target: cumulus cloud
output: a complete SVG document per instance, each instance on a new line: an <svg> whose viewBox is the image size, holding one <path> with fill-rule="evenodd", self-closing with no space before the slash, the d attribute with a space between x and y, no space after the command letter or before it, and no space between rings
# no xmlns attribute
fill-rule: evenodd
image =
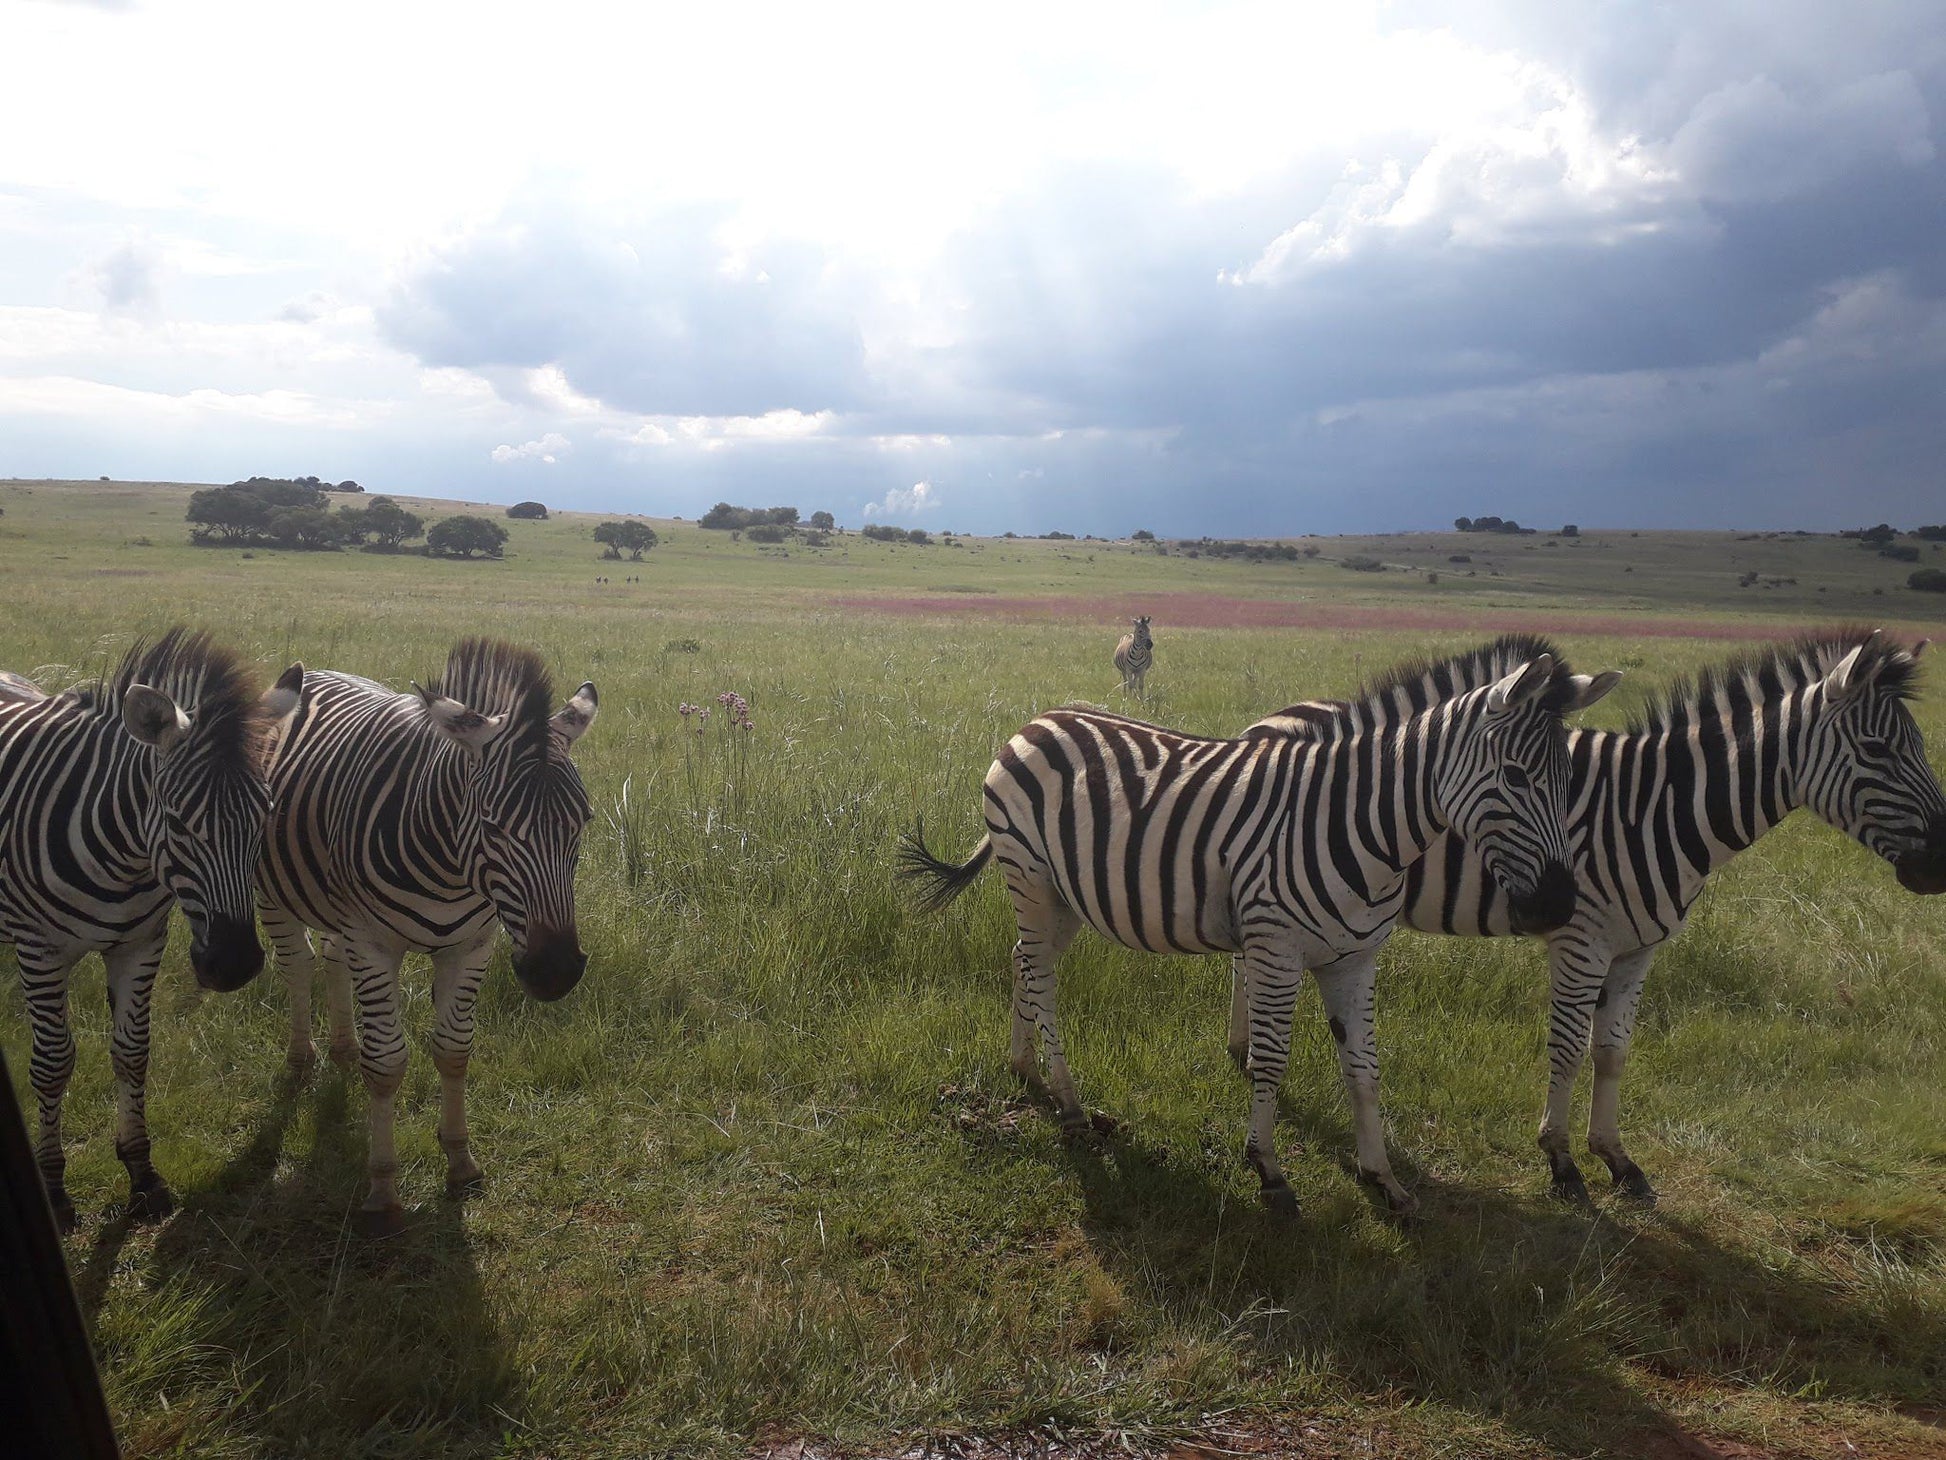
<svg viewBox="0 0 1946 1460"><path fill-rule="evenodd" d="M503 444L494 447L490 455L494 462L502 464L524 461L537 460L545 464L555 464L559 456L568 454L573 448L569 439L558 433L550 432L540 438L517 445Z"/></svg>
<svg viewBox="0 0 1946 1460"><path fill-rule="evenodd" d="M940 507L943 499L939 488L930 480L922 480L907 488L894 488L887 491L881 500L863 505L863 516L868 519L893 516L916 517Z"/></svg>

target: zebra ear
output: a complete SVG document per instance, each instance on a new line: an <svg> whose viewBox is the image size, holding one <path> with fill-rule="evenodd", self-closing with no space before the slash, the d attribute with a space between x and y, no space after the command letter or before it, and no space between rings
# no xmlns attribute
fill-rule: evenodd
<svg viewBox="0 0 1946 1460"><path fill-rule="evenodd" d="M414 682L412 688L418 693L434 726L448 738L475 754L481 754L506 722L506 715L485 716L456 700L429 692Z"/></svg>
<svg viewBox="0 0 1946 1460"><path fill-rule="evenodd" d="M187 735L191 726L191 720L166 693L140 683L131 683L125 692L122 703L123 725L136 740L156 748L159 753L167 754Z"/></svg>
<svg viewBox="0 0 1946 1460"><path fill-rule="evenodd" d="M259 710L264 719L274 725L289 719L295 713L301 702L303 683L303 665L295 662L280 677L274 686L260 697Z"/></svg>
<svg viewBox="0 0 1946 1460"><path fill-rule="evenodd" d="M1587 708L1603 698L1617 686L1623 677L1621 670L1602 671L1595 676L1571 675L1572 697L1564 707L1563 713L1573 713Z"/></svg>
<svg viewBox="0 0 1946 1460"><path fill-rule="evenodd" d="M1533 700L1547 689L1555 668L1553 655L1543 653L1490 687L1487 699L1489 713L1503 713Z"/></svg>
<svg viewBox="0 0 1946 1460"><path fill-rule="evenodd" d="M1876 630L1867 640L1845 656L1825 678L1823 684L1827 698L1833 705L1842 704L1862 693L1873 681L1885 664L1884 656L1876 652L1882 642L1882 631Z"/></svg>
<svg viewBox="0 0 1946 1460"><path fill-rule="evenodd" d="M584 734L594 721L598 712L598 695L594 682L584 682L563 708L551 717L550 726L572 743Z"/></svg>

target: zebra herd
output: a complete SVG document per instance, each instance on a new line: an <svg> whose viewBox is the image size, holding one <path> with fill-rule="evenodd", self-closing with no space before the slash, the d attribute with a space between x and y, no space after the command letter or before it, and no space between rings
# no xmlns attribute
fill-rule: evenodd
<svg viewBox="0 0 1946 1460"><path fill-rule="evenodd" d="M1618 1132L1619 1082L1644 977L1655 949L1677 933L1709 874L1801 805L1887 859L1911 892L1946 891L1946 804L1908 708L1918 655L1876 632L1844 631L1775 646L1672 689L1625 733L1570 729L1563 719L1601 699L1620 675L1577 675L1545 639L1509 635L1471 653L1391 670L1353 700L1300 702L1228 739L1191 736L1106 712L1072 707L1037 716L1003 746L984 780L985 836L962 864L937 858L917 830L904 841L900 870L936 909L997 861L1016 915L1010 1060L1018 1076L1047 1086L1066 1132L1088 1128L1057 1028L1054 965L1081 926L1143 951L1232 955L1230 1046L1252 1086L1245 1152L1273 1211L1297 1210L1271 1130L1302 975L1316 978L1353 1112L1358 1169L1401 1212L1415 1203L1390 1169L1380 1124L1373 1008L1377 953L1397 923L1434 933L1544 936L1553 972L1549 1094L1541 1135L1557 1195L1587 1197L1567 1144L1567 1101L1593 1034L1595 1085L1588 1140L1626 1196L1654 1199ZM31 1021L40 1169L57 1218L72 1227L59 1120L75 1052L67 1021L67 976L87 952L103 954L111 1010L117 1153L129 1171L131 1217L162 1218L173 1199L151 1162L144 1112L149 1006L173 903L185 913L198 985L232 991L261 971L260 920L290 987L289 1066L310 1068L313 975L325 971L331 1058L359 1064L370 1101L369 1188L356 1225L373 1236L401 1226L393 1106L405 1069L398 972L407 951L431 955L442 1147L452 1188L477 1181L464 1110L474 1005L500 926L512 941L515 978L536 999L562 998L584 974L572 885L590 805L570 753L599 709L592 682L558 705L539 656L490 639L462 641L433 686L403 694L350 674L292 666L262 694L241 660L203 634L180 629L135 650L99 682L54 695L0 673L0 940L14 944ZM1147 619L1115 656L1135 693L1151 658Z"/></svg>
<svg viewBox="0 0 1946 1460"><path fill-rule="evenodd" d="M98 683L49 697L14 675L0 686L0 939L14 943L32 1024L30 1075L39 1109L37 1159L57 1221L72 1228L59 1118L75 1055L67 1018L67 976L85 953L103 954L113 1020L112 1059L118 1098L116 1151L129 1172L131 1217L166 1217L173 1199L151 1163L144 1111L151 997L173 900L191 927L191 965L202 988L233 991L262 970L258 913L291 986L291 1065L309 1065L313 929L327 973L333 1057L350 1062L355 993L358 1057L370 1101L369 1192L357 1218L360 1231L380 1235L400 1226L392 1109L406 1059L398 1012L398 968L407 950L431 954L434 970L434 1056L443 1088L439 1135L455 1187L479 1178L468 1145L463 1092L476 998L499 923L513 942L515 976L535 998L559 999L576 985L586 964L574 927L573 876L590 807L568 751L597 714L596 687L587 682L557 711L545 669L533 651L481 639L461 642L434 687L402 695L352 675L292 666L260 697L238 658L203 634L180 629L135 650Z"/></svg>

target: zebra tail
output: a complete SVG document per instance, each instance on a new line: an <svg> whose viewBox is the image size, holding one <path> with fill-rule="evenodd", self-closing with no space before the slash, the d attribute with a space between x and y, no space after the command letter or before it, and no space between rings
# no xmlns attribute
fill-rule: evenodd
<svg viewBox="0 0 1946 1460"><path fill-rule="evenodd" d="M963 864L953 864L934 855L925 844L923 822L921 817L913 830L901 839L897 876L902 880L918 884L917 901L921 909L928 912L940 911L961 894L978 876L992 856L993 848L989 837L984 836L970 858Z"/></svg>

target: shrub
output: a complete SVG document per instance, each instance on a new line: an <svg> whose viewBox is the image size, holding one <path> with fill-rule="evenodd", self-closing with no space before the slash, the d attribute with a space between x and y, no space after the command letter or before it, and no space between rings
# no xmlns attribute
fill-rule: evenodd
<svg viewBox="0 0 1946 1460"><path fill-rule="evenodd" d="M911 543L919 545L929 545L931 540L929 533L923 528L912 528L906 534L906 540Z"/></svg>
<svg viewBox="0 0 1946 1460"><path fill-rule="evenodd" d="M1131 540L1137 542L1155 542L1155 535L1147 529L1139 529L1131 534Z"/></svg>
<svg viewBox="0 0 1946 1460"><path fill-rule="evenodd" d="M1454 554L1449 556L1448 561L1451 563L1470 563L1472 560L1469 554Z"/></svg>
<svg viewBox="0 0 1946 1460"><path fill-rule="evenodd" d="M834 515L828 511L817 511L812 513L809 519L809 527L826 532L832 530L836 527Z"/></svg>
<svg viewBox="0 0 1946 1460"><path fill-rule="evenodd" d="M549 515L548 508L540 502L531 500L517 503L506 510L506 515L509 519L524 520L547 520Z"/></svg>
<svg viewBox="0 0 1946 1460"><path fill-rule="evenodd" d="M424 528L423 518L400 507L387 496L371 497L366 507L342 507L338 514L339 531L344 542L361 542L369 537L381 548L394 552L409 539L420 536Z"/></svg>
<svg viewBox="0 0 1946 1460"><path fill-rule="evenodd" d="M1891 560L1907 562L1917 562L1920 556L1920 548L1914 544L1889 543L1879 547L1878 555Z"/></svg>
<svg viewBox="0 0 1946 1460"><path fill-rule="evenodd" d="M644 552L659 544L659 535L647 524L635 521L610 521L599 524L593 531L594 540L607 546L603 557L618 559L627 551L632 561L641 561Z"/></svg>
<svg viewBox="0 0 1946 1460"><path fill-rule="evenodd" d="M1579 530L1578 525L1570 523L1565 525L1561 530L1560 536L1571 538L1579 536Z"/></svg>
<svg viewBox="0 0 1946 1460"><path fill-rule="evenodd" d="M428 554L468 559L478 553L490 558L501 558L509 533L498 523L483 517L461 514L438 521L426 534Z"/></svg>
<svg viewBox="0 0 1946 1460"><path fill-rule="evenodd" d="M726 502L718 502L697 522L700 527L712 530L740 530L759 525L795 526L800 518L797 507L778 507L759 509L735 506Z"/></svg>
<svg viewBox="0 0 1946 1460"><path fill-rule="evenodd" d="M1341 566L1351 571L1364 572L1378 572L1383 570L1383 563L1379 560L1365 555L1352 555L1341 560Z"/></svg>
<svg viewBox="0 0 1946 1460"><path fill-rule="evenodd" d="M1927 541L1941 542L1946 540L1946 525L1927 525L1913 529L1911 536Z"/></svg>
<svg viewBox="0 0 1946 1460"><path fill-rule="evenodd" d="M1908 587L1917 591L1946 593L1946 570L1934 568L1925 568L1912 573L1907 580Z"/></svg>
<svg viewBox="0 0 1946 1460"><path fill-rule="evenodd" d="M769 544L783 543L790 534L784 527L768 523L758 523L746 529L743 535L753 542Z"/></svg>
<svg viewBox="0 0 1946 1460"><path fill-rule="evenodd" d="M875 541L904 542L909 540L905 530L886 524L872 523L861 528L861 535Z"/></svg>

